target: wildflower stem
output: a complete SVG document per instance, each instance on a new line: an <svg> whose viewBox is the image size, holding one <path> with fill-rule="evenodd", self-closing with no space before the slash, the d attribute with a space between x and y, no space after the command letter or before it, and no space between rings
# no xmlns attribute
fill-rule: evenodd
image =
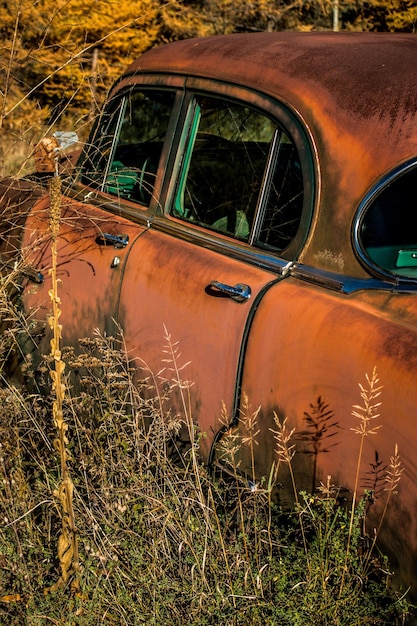
<svg viewBox="0 0 417 626"><path fill-rule="evenodd" d="M61 570L61 578L50 588L54 590L66 583L70 575L78 570L78 549L73 506L73 484L69 472L67 462L68 457L67 446L68 442L67 435L68 427L64 419L63 404L66 388L63 378L65 363L62 361L60 343L62 328L59 322L61 312L58 291L57 265L58 249L58 239L61 217L61 178L57 175L52 178L50 184L50 225L52 262L50 274L51 278L51 287L49 294L52 304L52 314L48 321L52 332L52 337L50 342L53 361L53 367L50 372L52 380L52 389L54 393L53 410L53 419L57 432L57 437L55 444L60 456L61 482L54 494L58 499L61 505L62 521L61 533L58 539L58 554Z"/></svg>

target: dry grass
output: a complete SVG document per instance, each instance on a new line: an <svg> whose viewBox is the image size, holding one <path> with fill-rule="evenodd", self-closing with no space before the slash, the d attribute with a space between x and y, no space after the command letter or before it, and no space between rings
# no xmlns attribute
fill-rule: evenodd
<svg viewBox="0 0 417 626"><path fill-rule="evenodd" d="M199 435L189 413L176 416L169 414L169 396L164 391L168 371L172 371L171 390L180 384L186 400L188 383L182 383L175 344L167 332L165 339L166 369L161 380L149 372L140 385L124 350L122 332L117 339L97 335L82 342L80 355L69 349L61 356L78 379L79 393L63 397L63 410L67 426L67 461L74 485L73 507L79 551L79 567L64 580L61 556L57 550L65 509L54 495L62 480L62 469L51 412L55 397L35 395L4 384L0 396L3 414L0 435L1 448L0 529L0 624L139 624L172 625L194 624L254 625L401 624L408 609L406 602L389 589L388 563L368 554L368 543L361 533L366 501L359 501L352 512L339 507L336 488L329 482L315 494L299 494L295 511L280 511L271 496L283 464L292 466L294 435L284 422L276 420L277 457L268 484L242 482L237 466L229 475L211 475L198 459ZM250 440L238 441L232 431L223 440L230 456L230 450L241 445L256 446L256 413L246 406ZM387 477L387 488L397 484L400 473L398 455L394 453ZM191 444L185 455L173 454L179 444L178 433L186 428ZM53 586L57 580L67 583Z"/></svg>

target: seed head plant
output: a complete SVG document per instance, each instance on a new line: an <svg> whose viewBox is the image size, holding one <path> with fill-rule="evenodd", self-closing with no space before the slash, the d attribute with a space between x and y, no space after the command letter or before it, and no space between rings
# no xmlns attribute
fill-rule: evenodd
<svg viewBox="0 0 417 626"><path fill-rule="evenodd" d="M359 383L360 393L362 400L362 405L353 405L352 414L358 421L356 425L350 429L360 437L360 441L354 485L352 502L347 546L346 551L346 563L349 557L350 541L352 536L355 517L361 467L364 442L366 437L376 435L381 426L374 422L380 417L379 410L381 402L377 401L381 394L383 385L379 385L379 380L375 366L371 377L366 373L366 386ZM340 592L342 593L344 582L343 576Z"/></svg>
<svg viewBox="0 0 417 626"><path fill-rule="evenodd" d="M59 321L61 315L60 300L58 293L57 263L58 251L58 238L60 226L61 210L61 179L58 173L50 180L50 227L52 264L50 272L51 280L51 286L49 294L52 305L52 312L48 320L52 332L51 347L52 366L51 371L53 401L52 406L52 415L57 434L54 445L59 454L60 460L61 482L53 492L60 502L62 527L58 540L58 555L61 571L61 575L56 584L52 586L50 590L55 590L66 583L71 575L78 572L78 544L75 526L75 520L73 504L73 496L74 486L70 474L68 464L69 457L67 432L68 426L65 420L63 410L66 388L64 377L65 364L62 359L61 345L62 327Z"/></svg>

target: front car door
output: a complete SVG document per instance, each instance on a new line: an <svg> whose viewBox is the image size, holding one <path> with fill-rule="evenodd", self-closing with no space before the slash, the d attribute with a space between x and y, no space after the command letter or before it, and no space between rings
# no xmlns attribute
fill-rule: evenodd
<svg viewBox="0 0 417 626"><path fill-rule="evenodd" d="M79 178L62 196L57 262L63 345L77 346L80 338L92 336L95 329L111 335L115 332L114 322L117 318L121 283L125 267L133 244L145 234L149 226L151 206L157 202L163 166L164 145L172 135L176 121L177 101L181 98L174 89L129 89L116 98L110 100L92 135L79 164ZM43 354L49 352L49 334L46 322L51 309L50 297L51 238L49 228L50 198L46 193L29 211L23 233L22 249L25 260L43 278L38 283L28 282L23 292L24 307L38 327L32 330L34 342L27 342L24 351L29 351L35 343Z"/></svg>

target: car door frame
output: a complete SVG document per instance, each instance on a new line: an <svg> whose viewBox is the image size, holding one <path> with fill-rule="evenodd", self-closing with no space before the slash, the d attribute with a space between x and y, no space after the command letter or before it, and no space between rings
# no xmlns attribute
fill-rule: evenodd
<svg viewBox="0 0 417 626"><path fill-rule="evenodd" d="M244 329L235 378L233 409L229 417L229 425L234 424L238 418L242 402L241 382L247 343L252 323L259 303L270 287L288 276L291 265L298 259L309 233L309 228L314 218L314 208L318 201L320 177L318 173L314 144L308 128L295 110L267 95L258 93L246 88L211 79L187 77L185 83L185 92L175 138L166 162L166 169L161 191L160 201L151 222L151 231L155 230L236 260L271 272L271 279L258 294L253 301ZM191 104L196 93L221 97L250 106L271 117L290 134L297 148L303 169L304 177L304 206L299 228L294 245L289 246L282 254L244 243L237 240L182 221L170 214L173 205L187 141L187 127L190 123ZM215 436L207 458L211 462L215 443L224 429L220 429Z"/></svg>

